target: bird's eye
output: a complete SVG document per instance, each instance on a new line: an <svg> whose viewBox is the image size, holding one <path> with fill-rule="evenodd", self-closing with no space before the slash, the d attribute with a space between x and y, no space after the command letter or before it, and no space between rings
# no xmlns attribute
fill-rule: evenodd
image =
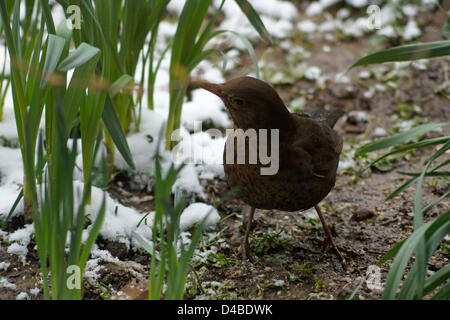
<svg viewBox="0 0 450 320"><path fill-rule="evenodd" d="M231 102L232 104L242 106L244 104L244 100L240 98L234 97L236 98L231 98Z"/></svg>

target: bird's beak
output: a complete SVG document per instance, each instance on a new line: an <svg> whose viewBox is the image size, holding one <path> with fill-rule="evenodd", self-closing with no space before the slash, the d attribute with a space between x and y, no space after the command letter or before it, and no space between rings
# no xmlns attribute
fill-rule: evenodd
<svg viewBox="0 0 450 320"><path fill-rule="evenodd" d="M206 90L212 93L221 98L225 98L225 93L222 88L221 84L216 84L204 81L190 81L189 85L192 89L201 88Z"/></svg>

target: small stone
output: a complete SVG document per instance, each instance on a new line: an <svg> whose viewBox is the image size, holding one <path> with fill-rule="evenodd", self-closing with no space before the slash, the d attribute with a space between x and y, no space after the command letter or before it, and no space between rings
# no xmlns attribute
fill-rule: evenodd
<svg viewBox="0 0 450 320"><path fill-rule="evenodd" d="M358 221L362 221L370 218L374 216L375 215L373 211L374 210L372 210L365 208L361 208L363 209L359 209L354 212L351 218L351 220Z"/></svg>

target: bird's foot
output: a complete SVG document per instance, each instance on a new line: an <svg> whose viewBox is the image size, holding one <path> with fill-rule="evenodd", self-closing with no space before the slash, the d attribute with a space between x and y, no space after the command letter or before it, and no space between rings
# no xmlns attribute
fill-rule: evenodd
<svg viewBox="0 0 450 320"><path fill-rule="evenodd" d="M253 261L254 261L254 258L251 253L250 247L248 241L243 241L237 254L236 253L236 257L240 258L244 261L248 260Z"/></svg>
<svg viewBox="0 0 450 320"><path fill-rule="evenodd" d="M325 240L324 245L325 243L325 252L329 252L330 251L335 254L340 261L343 266L346 264L346 260L345 259L342 255L339 249L340 249L343 251L345 250L337 247L334 243L333 239L328 237L326 237Z"/></svg>

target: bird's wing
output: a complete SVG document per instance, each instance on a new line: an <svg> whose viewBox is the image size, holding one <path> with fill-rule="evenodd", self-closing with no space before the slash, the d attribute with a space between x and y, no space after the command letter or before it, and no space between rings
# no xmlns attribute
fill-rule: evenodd
<svg viewBox="0 0 450 320"><path fill-rule="evenodd" d="M322 131L327 137L327 141L331 142L334 151L338 154L342 153L343 144L343 140L341 136L336 132L332 129L337 121L344 113L343 111L338 109L332 110L327 110L322 108L315 110L311 113L292 113L302 119L304 124L311 122L315 122L322 126ZM309 141L316 140L315 137L305 137L304 141L308 140Z"/></svg>
<svg viewBox="0 0 450 320"><path fill-rule="evenodd" d="M326 123L317 119L296 114L299 116L298 123L298 129L292 144L292 148L295 152L298 159L305 158L306 163L302 160L303 170L309 170L314 175L328 176L334 174L333 172L334 164L338 161L343 145L342 138Z"/></svg>

